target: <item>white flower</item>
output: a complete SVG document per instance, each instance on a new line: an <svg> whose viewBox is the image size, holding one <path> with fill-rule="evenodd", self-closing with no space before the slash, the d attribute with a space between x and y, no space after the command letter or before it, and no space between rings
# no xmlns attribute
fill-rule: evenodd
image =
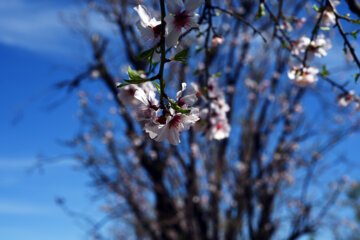
<svg viewBox="0 0 360 240"><path fill-rule="evenodd" d="M184 95L184 93L186 89L187 84L186 83L182 83L182 89L176 94L177 104L180 107L184 109L186 109L190 106L191 106L198 100L197 96L198 88L196 84L194 83L192 83L190 89L187 94L188 95Z"/></svg>
<svg viewBox="0 0 360 240"><path fill-rule="evenodd" d="M156 20L156 19L151 17L151 15L145 6L141 5L137 5L139 6L134 7L134 9L138 14L140 18L140 19L136 24L137 27L141 35L145 40L149 41L154 45L158 44L160 40L162 27L161 26L161 21ZM152 58L153 62L157 62L160 61L160 54L155 51Z"/></svg>
<svg viewBox="0 0 360 240"><path fill-rule="evenodd" d="M140 19L136 24L136 25L144 39L154 41L159 41L161 36L161 21L156 20L156 19L151 17L151 15L146 7L142 5L137 5L139 6L134 7L134 9L138 14L140 18Z"/></svg>
<svg viewBox="0 0 360 240"><path fill-rule="evenodd" d="M150 82L146 82L144 83L135 85L135 84L125 86L121 88L120 89L118 96L123 103L125 104L129 104L133 106L136 106L140 104L141 102L135 98L134 97L136 90L138 90L140 87L144 92L146 94L150 92L155 92L156 90L152 83Z"/></svg>
<svg viewBox="0 0 360 240"><path fill-rule="evenodd" d="M336 23L336 17L333 11L331 10L325 10L323 14L322 18L320 22L320 25L328 27L331 26Z"/></svg>
<svg viewBox="0 0 360 240"><path fill-rule="evenodd" d="M169 143L173 145L177 145L180 141L180 132L182 131L189 130L189 128L199 120L199 111L197 108L193 108L189 114L185 114L177 113L169 115L166 120L166 124L164 125L159 126L158 134L155 140L160 142L161 141L165 140Z"/></svg>
<svg viewBox="0 0 360 240"><path fill-rule="evenodd" d="M212 39L211 43L212 47L217 47L219 45L223 44L225 40L222 36L214 36Z"/></svg>
<svg viewBox="0 0 360 240"><path fill-rule="evenodd" d="M318 81L318 79L317 75L319 72L319 70L317 68L313 67L301 67L295 66L290 70L288 72L288 77L292 80L293 80L296 85L300 87L305 87Z"/></svg>
<svg viewBox="0 0 360 240"><path fill-rule="evenodd" d="M296 22L296 29L302 28L305 22L306 22L306 18L304 17L300 18L302 19L297 19Z"/></svg>
<svg viewBox="0 0 360 240"><path fill-rule="evenodd" d="M309 55L308 55L310 60L313 59L314 55L318 57L323 57L327 55L327 50L329 50L332 46L330 40L325 38L325 35L321 34L315 39L315 40L310 43L309 50Z"/></svg>
<svg viewBox="0 0 360 240"><path fill-rule="evenodd" d="M312 41L308 38L304 36L303 36L297 40L292 48L291 53L294 55L299 55L300 53L304 53L308 48L308 51L307 56L309 60L313 60L314 56L321 57L323 57L327 55L327 50L329 50L332 46L330 40L325 38L325 35L321 34L319 35L318 35L316 39Z"/></svg>
<svg viewBox="0 0 360 240"><path fill-rule="evenodd" d="M284 23L279 26L280 28L280 29L284 30L288 32L292 32L293 30L293 28L290 22L286 20L285 20L282 22Z"/></svg>
<svg viewBox="0 0 360 240"><path fill-rule="evenodd" d="M157 112L159 108L158 103L155 92L151 91L147 93L145 93L143 89L139 88L135 92L134 96L137 100L141 102L141 104L136 111L137 115L137 120L140 121L144 121L149 120L153 121L156 116L156 112Z"/></svg>
<svg viewBox="0 0 360 240"><path fill-rule="evenodd" d="M215 101L211 102L210 106L213 111L218 115L226 115L226 111L227 113L230 109L229 105L226 102L224 97L220 97L222 98L219 98Z"/></svg>
<svg viewBox="0 0 360 240"><path fill-rule="evenodd" d="M352 103L354 99L355 93L352 89L351 92L350 90L348 94L346 94L340 95L337 99L337 103L338 101L339 106L343 107L347 107Z"/></svg>
<svg viewBox="0 0 360 240"><path fill-rule="evenodd" d="M204 2L204 0L185 0L185 6L182 0L166 0L168 10L170 14L165 17L166 25L166 43L168 48L175 46L181 34L182 28L189 29L193 27L197 27L197 22L198 14L195 13L196 9L200 7Z"/></svg>
<svg viewBox="0 0 360 240"><path fill-rule="evenodd" d="M209 98L216 98L217 96L222 94L222 92L218 87L218 77L214 76L211 76L208 81L208 94Z"/></svg>
<svg viewBox="0 0 360 240"><path fill-rule="evenodd" d="M307 36L302 36L295 42L292 48L291 53L294 55L299 55L301 53L305 52L306 48L308 47L311 42L310 38L306 37Z"/></svg>
<svg viewBox="0 0 360 240"><path fill-rule="evenodd" d="M231 129L231 128L226 118L225 119L221 119L215 122L211 126L206 135L209 140L215 139L217 140L221 140L229 137Z"/></svg>

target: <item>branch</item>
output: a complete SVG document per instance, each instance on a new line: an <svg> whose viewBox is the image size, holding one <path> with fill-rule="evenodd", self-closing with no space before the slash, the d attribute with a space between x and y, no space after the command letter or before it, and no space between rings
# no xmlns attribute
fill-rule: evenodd
<svg viewBox="0 0 360 240"><path fill-rule="evenodd" d="M346 0L347 3L351 11L354 13L360 18L360 2L356 0Z"/></svg>

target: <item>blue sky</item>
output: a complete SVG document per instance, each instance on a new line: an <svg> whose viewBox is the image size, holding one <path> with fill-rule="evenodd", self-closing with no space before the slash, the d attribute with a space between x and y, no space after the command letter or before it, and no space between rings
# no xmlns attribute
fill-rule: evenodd
<svg viewBox="0 0 360 240"><path fill-rule="evenodd" d="M88 200L90 193L87 188L88 180L84 174L73 170L69 161L59 164L48 166L43 173L27 171L35 163L38 155L52 156L63 153L65 149L57 144L57 140L70 138L75 132L76 126L75 116L77 109L77 103L76 98L71 98L55 110L49 112L45 110L46 104L56 92L50 92L33 101L29 101L52 84L69 76L81 67L85 54L79 47L80 43L60 20L59 12L71 12L76 10L73 1L64 0L60 1L30 0L13 0L9 1L0 1L0 75L0 88L4 90L0 96L0 233L1 239L12 240L61 240L83 239L85 235L85 229L64 213L55 203L55 198L59 196L67 198L67 204L74 209L86 212L92 212L97 216L96 207ZM79 51L74 53L74 48Z"/></svg>
<svg viewBox="0 0 360 240"><path fill-rule="evenodd" d="M46 167L43 173L27 171L34 164L38 155L52 156L64 153L65 148L58 144L57 140L72 138L77 128L76 114L79 107L75 97L70 97L59 107L52 111L45 111L48 102L56 92L47 92L31 102L34 96L40 95L50 85L71 76L81 70L86 62L86 50L78 39L60 20L60 13L75 13L78 9L72 0L51 1L47 0L5 0L0 2L0 89L4 89L0 96L0 233L1 239L10 240L26 240L70 240L81 239L85 237L84 228L69 217L56 205L54 199L58 196L65 197L69 206L74 209L86 212L91 212L98 217L97 207L89 201L90 190L87 186L89 180L85 174L73 170L70 161L53 165ZM352 151L356 145L358 137L341 145L338 152L350 152L350 157L357 158L358 153ZM101 19L97 19L93 21L94 28L111 31Z"/></svg>

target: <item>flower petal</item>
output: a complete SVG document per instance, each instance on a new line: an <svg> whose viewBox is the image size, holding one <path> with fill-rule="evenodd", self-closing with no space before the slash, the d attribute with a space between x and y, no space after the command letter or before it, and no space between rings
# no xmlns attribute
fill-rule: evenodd
<svg viewBox="0 0 360 240"><path fill-rule="evenodd" d="M135 7L134 8L134 9L138 14L140 18L143 23L147 23L147 24L149 23L151 18L149 12L146 8L145 6L139 5Z"/></svg>
<svg viewBox="0 0 360 240"><path fill-rule="evenodd" d="M186 0L185 3L186 3L185 10L188 12L192 12L196 10L198 8L203 4L204 4L204 0Z"/></svg>
<svg viewBox="0 0 360 240"><path fill-rule="evenodd" d="M176 45L181 34L181 30L176 29L175 27L171 32L170 31L166 38L166 44L168 48L172 47Z"/></svg>
<svg viewBox="0 0 360 240"><path fill-rule="evenodd" d="M134 95L134 99L135 98L140 101L145 105L147 106L148 104L148 100L147 96L143 90L144 89L138 88L140 89L137 89Z"/></svg>
<svg viewBox="0 0 360 240"><path fill-rule="evenodd" d="M167 8L170 13L176 13L182 10L184 6L183 1L181 0L166 0Z"/></svg>

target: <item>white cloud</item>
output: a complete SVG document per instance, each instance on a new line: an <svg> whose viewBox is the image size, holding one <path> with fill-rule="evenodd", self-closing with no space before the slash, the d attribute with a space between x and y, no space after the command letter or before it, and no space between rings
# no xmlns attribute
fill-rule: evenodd
<svg viewBox="0 0 360 240"><path fill-rule="evenodd" d="M11 1L1 1L0 6L0 42L6 44L24 48L33 51L59 54L65 51L71 35L64 24L60 22L59 13L61 11L68 11L63 7L40 4L36 4L34 1L14 0Z"/></svg>
<svg viewBox="0 0 360 240"><path fill-rule="evenodd" d="M80 7L76 5L55 5L50 2L43 2L20 0L13 0L9 1L0 1L0 43L14 46L24 48L28 50L44 53L49 53L59 55L64 55L73 54L75 44L79 44L79 36L75 36L61 20L59 14L64 12L65 16L73 15L80 12ZM95 31L99 31L107 33L111 33L114 29L105 19L98 16L92 13L89 23Z"/></svg>

